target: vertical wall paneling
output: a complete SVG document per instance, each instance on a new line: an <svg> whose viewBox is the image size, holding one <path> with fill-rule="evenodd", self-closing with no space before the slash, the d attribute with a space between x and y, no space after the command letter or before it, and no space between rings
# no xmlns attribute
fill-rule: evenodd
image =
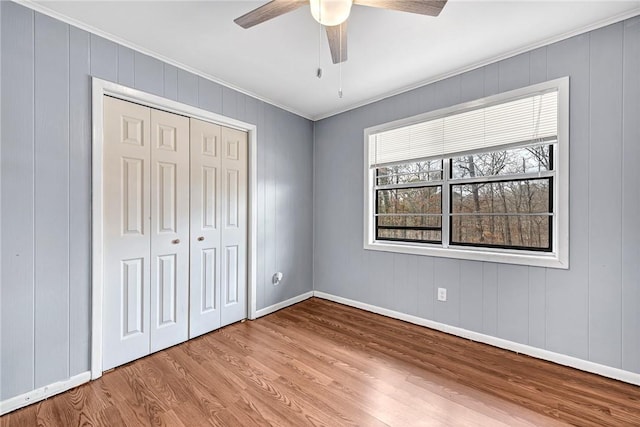
<svg viewBox="0 0 640 427"><path fill-rule="evenodd" d="M135 65L134 72L134 88L163 97L164 91L164 64L156 59L135 51L134 56Z"/></svg>
<svg viewBox="0 0 640 427"><path fill-rule="evenodd" d="M264 168L265 172L264 180L265 184L264 193L265 193L264 204L265 219L264 230L265 233L264 238L265 246L264 250L265 268L265 275L263 279L265 286L265 290L263 303L266 307L273 303L271 297L277 290L273 288L284 284L274 285L271 280L272 275L279 270L277 245L274 244L277 238L276 221L277 213L277 196L276 191L277 169L276 169L278 161L277 154L277 127L274 125L276 108L265 103L265 137L263 146L264 150L265 162ZM225 103L229 98L226 90L223 90L223 99ZM225 108L224 112L229 112ZM283 280L288 280L285 276Z"/></svg>
<svg viewBox="0 0 640 427"><path fill-rule="evenodd" d="M570 231L570 270L547 269L546 315L546 348L552 351L588 360L588 339L589 245L588 233L589 227L589 147L590 143L589 124L589 78L590 34L584 34L547 46L547 78L552 79L566 76L570 76L570 192Z"/></svg>
<svg viewBox="0 0 640 427"><path fill-rule="evenodd" d="M546 348L545 340L546 332L545 328L546 320L546 305L545 301L546 289L546 269L537 267L528 267L528 276L529 280L528 287L528 312L529 316L528 321L529 328L528 335L528 344L538 348Z"/></svg>
<svg viewBox="0 0 640 427"><path fill-rule="evenodd" d="M246 97L245 110L245 117L244 121L254 124L258 124L258 117L259 101L254 98L250 97Z"/></svg>
<svg viewBox="0 0 640 427"><path fill-rule="evenodd" d="M418 288L418 316L429 319L434 318L435 307L434 309L436 291L435 293L434 258L430 257L419 257L418 264L419 287ZM370 256L372 256L374 252L370 251Z"/></svg>
<svg viewBox="0 0 640 427"><path fill-rule="evenodd" d="M337 287L342 287L341 282L346 284L345 289L347 298L355 298L361 294L366 285L366 275L363 254L361 250L362 234L362 207L363 201L362 194L363 178L361 163L356 167L350 167L348 159L362 156L362 144L349 144L348 141L358 140L362 141L362 131L350 130L335 133L335 140L343 154L335 157L335 152L331 153L334 167L331 178L324 176L320 178L332 181L332 186L328 194L327 203L336 207L325 220L329 222L333 234L324 236L325 243L334 247L333 258L330 264L330 274L341 277L341 281L336 283ZM394 299L393 280L385 284L386 300L389 304L393 304ZM336 239L340 239L339 235L352 234L354 238L342 245L334 245ZM340 121L346 125L353 117L353 112L342 116ZM334 186L341 186L349 191L333 191ZM393 257L389 258L388 265L393 272ZM348 126L341 126L343 129Z"/></svg>
<svg viewBox="0 0 640 427"><path fill-rule="evenodd" d="M456 76L434 83L433 99L434 103L433 109L437 109L451 106L460 103L461 91L460 76Z"/></svg>
<svg viewBox="0 0 640 427"><path fill-rule="evenodd" d="M475 100L484 97L484 68L480 68L465 73L461 75L460 80L461 102L465 102Z"/></svg>
<svg viewBox="0 0 640 427"><path fill-rule="evenodd" d="M326 161L321 161L320 158L326 156L329 149L330 144L318 144L314 143L313 146L313 269L313 273L314 291L316 288L315 281L322 281L325 285L331 282L324 277L319 276L326 275L327 269L323 267L328 262L327 257L319 257L315 256L320 248L322 237L318 234L319 226L319 222L324 220L318 213L323 202L326 198L324 195L328 190L326 185L320 185L318 177L321 164L326 164ZM326 121L314 122L313 129L313 135L314 141L318 139L317 136L323 132L318 127L326 126L330 125ZM370 259L371 253L366 255ZM366 274L370 274L368 268ZM368 279L367 283L372 283Z"/></svg>
<svg viewBox="0 0 640 427"><path fill-rule="evenodd" d="M498 325L497 336L511 341L526 344L528 340L528 288L529 284L528 271L528 267L517 265L500 264L498 267L498 294L497 315Z"/></svg>
<svg viewBox="0 0 640 427"><path fill-rule="evenodd" d="M483 68L485 77L484 82L484 96L488 96L496 94L500 92L499 86L500 68L500 63L494 63L488 65Z"/></svg>
<svg viewBox="0 0 640 427"><path fill-rule="evenodd" d="M173 66L168 64L164 64L164 97L173 100L177 100L178 94L178 69Z"/></svg>
<svg viewBox="0 0 640 427"><path fill-rule="evenodd" d="M623 210L622 225L623 229L622 242L622 369L640 373L640 334L637 329L640 324L640 263L640 224L638 220L640 216L640 168L640 119L640 78L640 16L624 23L623 98L623 139L622 192Z"/></svg>
<svg viewBox="0 0 640 427"><path fill-rule="evenodd" d="M279 141L285 141L289 138L300 143L278 145L280 149L278 156L278 167L282 174L278 176L279 182L290 183L285 186L278 186L284 190L278 192L279 217L280 221L278 227L279 233L282 238L278 245L279 259L286 263L279 268L290 278L275 289L280 291L276 297L276 301L289 299L305 292L306 286L303 271L312 271L312 245L306 245L302 246L295 243L297 239L312 242L313 237L312 233L313 225L312 221L313 185L312 171L308 165L313 163L313 150L310 145L302 143L312 135L313 128L310 122L300 117L286 122L286 126L281 127ZM244 95L239 95L243 101L238 104L238 110L247 121L250 105L249 98ZM289 157L294 158L296 162L287 162L287 167L282 167L282 159ZM279 110L282 119L289 113ZM361 274L363 268L353 270ZM361 260L353 260L360 264Z"/></svg>
<svg viewBox="0 0 640 427"><path fill-rule="evenodd" d="M2 341L0 347L3 352L0 358L0 368L2 375L0 386L0 399L6 399L33 389L34 381L34 255L34 128L33 103L34 89L34 58L33 29L34 13L12 2L0 2L2 13L0 29L2 36L1 44L2 70L0 74L2 79L2 112L1 156L2 164L0 181L2 202L1 228L2 262L0 322Z"/></svg>
<svg viewBox="0 0 640 427"><path fill-rule="evenodd" d="M411 255L398 254L394 254L394 267L393 290L392 309L400 312L416 315L418 310L418 261L419 257Z"/></svg>
<svg viewBox="0 0 640 427"><path fill-rule="evenodd" d="M379 306L387 307L392 300L393 296L393 282L394 278L393 261L393 256L378 252L371 252L369 258L369 273L367 284L364 290L365 301L369 300L371 304ZM340 292L338 286L340 285L334 282L333 286L336 291Z"/></svg>
<svg viewBox="0 0 640 427"><path fill-rule="evenodd" d="M237 118L237 99L236 101L237 92L233 89L226 87L222 87L222 93L223 105L222 114L227 117ZM274 113L277 111L276 107L269 106L274 109Z"/></svg>
<svg viewBox="0 0 640 427"><path fill-rule="evenodd" d="M547 79L547 47L541 47L530 52L529 56L530 68L529 72L530 84L534 84L546 81Z"/></svg>
<svg viewBox="0 0 640 427"><path fill-rule="evenodd" d="M428 85L415 89L418 94L420 112L427 112L433 110L433 101L434 85ZM374 123L368 123L367 127L382 123L385 119L382 114L371 114L371 117ZM373 105L378 106L382 105L382 102L379 102ZM367 106L363 107L367 109Z"/></svg>
<svg viewBox="0 0 640 427"><path fill-rule="evenodd" d="M197 106L199 94L198 93L198 76L183 70L179 69L178 72L178 92L177 90L178 101L190 105Z"/></svg>
<svg viewBox="0 0 640 427"><path fill-rule="evenodd" d="M332 245L331 241L339 238L338 234L343 231L344 221L336 218L343 218L345 209L333 210L328 209L321 215L315 215L314 225L316 229L322 224L323 234L316 233L315 238L316 251L320 248L329 256L321 258L316 258L316 264L314 268L317 274L317 279L327 283L328 292L337 291L341 288L341 284L347 282L343 277L339 281L331 279L338 276L338 271L342 271L345 263L344 256L340 251L345 249L345 245L336 245L336 251L327 251L328 247ZM337 166L334 173L320 177L322 185L318 182L318 175L316 175L316 187L314 191L316 208L327 206L333 203L337 206L342 206L343 201L333 199L334 194L341 197L345 197L345 192L336 192L334 186L341 178L342 170ZM314 159L323 158L323 163L330 160L335 146L341 138L337 129L328 130L326 134L330 139L332 144L315 145ZM364 298L374 300L378 298L383 290L380 285L380 292L377 292L379 281L368 280L368 287L370 291L365 293ZM325 132L324 128L316 128L316 133Z"/></svg>
<svg viewBox="0 0 640 427"><path fill-rule="evenodd" d="M91 183L86 177L91 176L91 137L92 133L90 112L91 108L90 100L91 82L89 76L89 48L90 34L71 26L69 36L69 192L70 256L69 272L70 292L69 298L70 312L70 359L69 363L71 376L87 371L90 366L90 290L87 285L90 281L91 189Z"/></svg>
<svg viewBox="0 0 640 427"><path fill-rule="evenodd" d="M389 98L385 99L385 102L389 116L390 120L395 120L411 116L412 115L409 108L409 103L406 103L407 93L400 93L402 94L395 95Z"/></svg>
<svg viewBox="0 0 640 427"><path fill-rule="evenodd" d="M246 103L247 95L246 95L242 93L237 93L237 99L236 97L237 107L237 119L242 121L246 121L246 112L245 107Z"/></svg>
<svg viewBox="0 0 640 427"><path fill-rule="evenodd" d="M35 193L35 387L41 387L69 376L69 217L69 26L40 14L35 14L35 168L36 172Z"/></svg>
<svg viewBox="0 0 640 427"><path fill-rule="evenodd" d="M283 179L286 174L286 168L282 166L281 162L283 153L280 143L282 135L289 129L284 129L280 127L274 127L272 135L272 150L270 158L270 168L273 172L273 181L272 191L273 197L270 210L274 219L273 224L273 238L275 242L274 263L273 272L280 271L287 275L287 279L280 283L280 285L269 288L271 291L267 296L267 303L272 304L287 291L285 284L291 280L288 270L290 261L286 257L286 234L282 234L280 230L285 230L288 226L286 222L288 219L288 209L283 208L286 202L286 191L275 183ZM237 95L235 91L226 87L223 91L224 104L223 108L224 114L233 117L237 117ZM272 121L277 122L281 112L280 108L270 106L273 115Z"/></svg>
<svg viewBox="0 0 640 427"><path fill-rule="evenodd" d="M117 63L118 67L118 78L117 82L123 85L130 87L135 87L135 52L128 48L118 45L118 59Z"/></svg>
<svg viewBox="0 0 640 427"><path fill-rule="evenodd" d="M504 92L526 86L530 84L530 53L524 53L499 62L499 91Z"/></svg>
<svg viewBox="0 0 640 427"><path fill-rule="evenodd" d="M288 280L283 282L278 286L272 288L273 292L270 296L269 301L271 303L284 298L282 297L287 294L288 283L295 279L291 273L291 268L292 260L290 256L290 247L288 243L289 234L281 231L288 229L293 219L293 212L283 206L291 205L291 200L286 189L278 185L274 185L274 191L275 197L273 206L274 210L275 226L276 256L275 260L276 264L274 271L280 271L287 275ZM288 167L282 167L282 160L286 152L293 154L293 147L286 150L280 143L286 132L291 133L293 129L289 126L284 127L277 127L274 136L274 150L272 158L275 182L285 181L290 171ZM222 96L229 97L225 99L225 106L227 102L231 96L234 100L227 104L232 106L227 112L238 117L238 92L226 90ZM274 107L274 117L278 118L284 113L281 109Z"/></svg>
<svg viewBox="0 0 640 427"><path fill-rule="evenodd" d="M623 24L619 23L591 32L590 67L590 118L589 122L591 139L590 151L589 200L590 223L589 236L589 357L592 361L615 367L621 367L621 302L622 280L621 250L622 232L621 226L622 212L621 174L622 164L622 55ZM606 179L602 179L601 170L609 171Z"/></svg>
<svg viewBox="0 0 640 427"><path fill-rule="evenodd" d="M497 316L498 310L498 285L497 264L485 262L483 264L483 273L482 277L483 283L483 333L493 336L497 336L498 326L498 320Z"/></svg>
<svg viewBox="0 0 640 427"><path fill-rule="evenodd" d="M93 34L90 35L90 53L91 75L92 76L111 81L117 81L118 75L118 45L115 43Z"/></svg>
<svg viewBox="0 0 640 427"><path fill-rule="evenodd" d="M265 117L265 108L264 103L259 101L257 126L261 143L257 148L257 176L258 181L257 186L257 209L264 213L266 202L266 161L265 147L267 139L267 123ZM258 245L257 252L264 255L258 256L257 265L257 288L256 303L257 307L265 307L265 291L268 286L272 286L270 278L267 280L266 255L267 252L266 247L267 242L266 237L266 219L267 215L259 215L257 222L257 234ZM220 101L220 109L222 102Z"/></svg>
<svg viewBox="0 0 640 427"><path fill-rule="evenodd" d="M466 261L461 261L460 278L460 327L473 331L482 332L483 318L483 288L482 284L483 270L483 262Z"/></svg>
<svg viewBox="0 0 640 427"><path fill-rule="evenodd" d="M199 94L198 99L199 107L216 113L222 113L222 86L214 82L198 77L198 92Z"/></svg>

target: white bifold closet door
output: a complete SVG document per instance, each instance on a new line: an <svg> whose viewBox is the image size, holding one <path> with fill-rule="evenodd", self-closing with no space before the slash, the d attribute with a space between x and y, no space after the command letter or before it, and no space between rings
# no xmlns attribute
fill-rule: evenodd
<svg viewBox="0 0 640 427"><path fill-rule="evenodd" d="M105 96L104 103L104 248L103 369L108 369L186 340L188 336L189 208L189 118L160 111Z"/></svg>
<svg viewBox="0 0 640 427"><path fill-rule="evenodd" d="M245 318L247 314L247 267L247 133L196 119L191 119L191 254L190 337L194 337Z"/></svg>
<svg viewBox="0 0 640 427"><path fill-rule="evenodd" d="M248 140L245 132L108 97L104 97L103 190L104 194L103 359L103 371L245 318L247 314L247 248Z"/></svg>
<svg viewBox="0 0 640 427"><path fill-rule="evenodd" d="M166 348L188 339L189 280L189 148L189 121L187 117L151 109L151 281L150 348L151 352Z"/></svg>

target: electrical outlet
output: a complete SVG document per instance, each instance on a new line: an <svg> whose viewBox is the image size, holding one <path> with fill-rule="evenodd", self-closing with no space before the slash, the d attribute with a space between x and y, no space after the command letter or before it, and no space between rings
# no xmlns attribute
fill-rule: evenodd
<svg viewBox="0 0 640 427"><path fill-rule="evenodd" d="M437 297L438 301L447 301L447 289L445 288L438 288Z"/></svg>
<svg viewBox="0 0 640 427"><path fill-rule="evenodd" d="M276 272L272 277L272 284L275 286L279 285L281 282L283 278L283 273L281 272Z"/></svg>

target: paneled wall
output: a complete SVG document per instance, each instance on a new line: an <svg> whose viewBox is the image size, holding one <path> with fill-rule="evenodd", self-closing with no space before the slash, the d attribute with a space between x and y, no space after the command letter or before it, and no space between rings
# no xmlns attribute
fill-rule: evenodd
<svg viewBox="0 0 640 427"><path fill-rule="evenodd" d="M90 323L91 75L258 125L258 222L257 309L263 308L312 290L312 206L313 124L307 120L273 106L13 3L1 0L1 147L1 207L0 212L1 266L0 309L1 313L0 366L1 376L0 401L89 370ZM284 272L284 281L275 288L270 277L277 271Z"/></svg>
<svg viewBox="0 0 640 427"><path fill-rule="evenodd" d="M547 46L317 122L315 128L314 157L314 286L315 290L381 307L640 374L640 167L640 16ZM570 76L570 270L563 270L398 254L363 250L363 128L426 112L562 76ZM437 302L436 287L447 287L448 302Z"/></svg>

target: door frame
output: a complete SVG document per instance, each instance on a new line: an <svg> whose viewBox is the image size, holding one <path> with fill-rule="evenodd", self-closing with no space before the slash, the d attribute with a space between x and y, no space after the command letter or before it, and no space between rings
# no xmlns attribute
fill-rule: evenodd
<svg viewBox="0 0 640 427"><path fill-rule="evenodd" d="M104 270L103 259L104 255L103 216L103 133L104 129L103 118L104 107L103 100L105 95L174 113L245 131L248 133L248 231L247 252L248 259L247 272L247 308L248 318L252 320L256 318L257 258L257 126L195 107L98 78L92 77L92 209L91 224L92 228L91 261L91 299L92 315L91 326L91 378L96 379L102 376L103 305L103 280Z"/></svg>

